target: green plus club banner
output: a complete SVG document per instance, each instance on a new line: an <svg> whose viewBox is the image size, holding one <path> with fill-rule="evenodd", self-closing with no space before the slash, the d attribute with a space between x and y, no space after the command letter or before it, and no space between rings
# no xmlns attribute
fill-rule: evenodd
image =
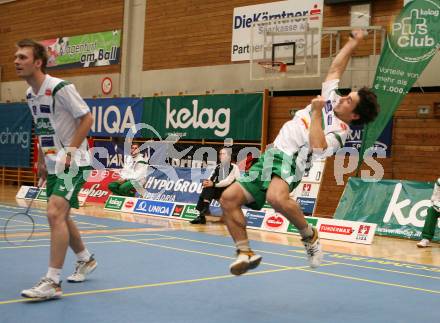
<svg viewBox="0 0 440 323"><path fill-rule="evenodd" d="M383 235L414 239L421 239L421 235L427 213L427 209L432 205L430 200L432 195L434 184L424 182L389 180L382 180L378 182L368 182L356 177L351 177L348 182L335 213L334 218L354 221L360 221L377 224L376 234ZM440 230L436 230L435 240L440 240ZM440 221L437 226L440 228Z"/></svg>
<svg viewBox="0 0 440 323"><path fill-rule="evenodd" d="M121 46L121 30L112 30L103 32L66 37L57 38L40 41L46 48L48 53L48 70L59 69L76 68L81 67L86 68L90 67L111 65L119 63Z"/></svg>
<svg viewBox="0 0 440 323"><path fill-rule="evenodd" d="M155 131L143 129L143 137L150 138L159 136L163 139L170 135L177 135L184 139L201 140L199 139L220 140L227 138L233 138L237 141L241 140L256 141L261 140L262 122L263 93L250 94L213 95L195 96L169 96L144 98L143 123L150 125Z"/></svg>
<svg viewBox="0 0 440 323"><path fill-rule="evenodd" d="M417 0L408 3L389 27L387 39L382 51L376 72L373 87L378 99L381 109L379 116L374 122L369 124L365 129L361 151L361 156L364 156L364 152L373 145L391 118L402 100L412 87L437 51L440 43L440 0Z"/></svg>

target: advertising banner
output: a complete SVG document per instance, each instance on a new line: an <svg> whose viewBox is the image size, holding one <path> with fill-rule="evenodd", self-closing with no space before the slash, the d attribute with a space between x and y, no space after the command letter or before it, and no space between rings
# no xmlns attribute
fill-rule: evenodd
<svg viewBox="0 0 440 323"><path fill-rule="evenodd" d="M234 8L233 16L232 29L231 61L242 61L250 59L250 50L251 34L250 30L253 23L257 21L266 21L276 19L307 16L313 13L322 13L323 7L323 0L291 0L287 1L280 1ZM261 46L254 49L254 54L262 53L262 44L264 43L264 34L258 33L259 39L254 39L254 46ZM298 31L298 25L282 25L280 31Z"/></svg>
<svg viewBox="0 0 440 323"><path fill-rule="evenodd" d="M143 122L153 127L156 131L144 131L144 138L155 138L159 136L163 139L170 135L176 135L184 139L190 139L199 140L203 139L218 140L224 140L224 138L232 138L236 140L261 141L263 93L258 93L246 94L187 96L155 97L144 98L144 107Z"/></svg>
<svg viewBox="0 0 440 323"><path fill-rule="evenodd" d="M119 64L121 49L121 30L114 30L96 33L50 39L39 41L46 47L48 54L48 70L74 68L85 68L97 66L104 66L108 65Z"/></svg>
<svg viewBox="0 0 440 323"><path fill-rule="evenodd" d="M108 184L119 179L120 177L118 171L105 169L101 170L92 170L86 182L80 191L80 195L86 196L86 201L89 202L100 203L104 204L107 200L111 193L111 192L108 188Z"/></svg>
<svg viewBox="0 0 440 323"><path fill-rule="evenodd" d="M348 182L335 213L334 218L339 219L368 222L377 224L377 234L382 235L393 236L402 238L421 239L421 234L428 208L432 205L430 199L433 191L434 183L430 183L410 181L384 180L377 182L364 182L359 178L351 177ZM435 240L440 240L440 230L436 230ZM438 226L440 229L440 221Z"/></svg>
<svg viewBox="0 0 440 323"><path fill-rule="evenodd" d="M384 149L386 153L386 157L391 157L392 134L393 126L393 120L391 119L386 126L374 144L374 147ZM364 127L361 124L360 126L350 125L351 130L346 140L345 147L351 147L356 149L360 151L362 144L362 135Z"/></svg>
<svg viewBox="0 0 440 323"><path fill-rule="evenodd" d="M134 98L106 98L102 99L86 99L85 101L89 106L94 119L94 123L89 134L90 136L101 137L126 137L128 132L134 125L142 122L143 106L143 100ZM135 137L141 137L141 132L137 132L134 130Z"/></svg>
<svg viewBox="0 0 440 323"><path fill-rule="evenodd" d="M16 103L8 104L0 104L0 143L1 147L0 160L0 166L13 167L30 167L30 152L31 140L32 116L27 105L28 104Z"/></svg>
<svg viewBox="0 0 440 323"><path fill-rule="evenodd" d="M386 41L383 47L376 71L373 88L378 98L378 102L382 108L376 120L366 126L361 151L361 159L366 150L373 146L377 139L392 117L400 103L420 76L425 68L437 52L440 42L440 0L416 0L408 3L390 25Z"/></svg>

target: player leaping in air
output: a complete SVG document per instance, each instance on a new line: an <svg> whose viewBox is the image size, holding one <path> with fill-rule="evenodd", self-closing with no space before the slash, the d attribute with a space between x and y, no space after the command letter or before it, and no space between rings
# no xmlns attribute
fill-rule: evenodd
<svg viewBox="0 0 440 323"><path fill-rule="evenodd" d="M283 215L299 230L311 267L319 267L323 257L317 230L307 223L299 205L289 197L289 193L293 191L300 181L305 170L311 166L312 159L330 156L343 147L349 131L349 124L364 124L373 121L376 117L379 109L375 94L366 88L351 92L346 96L341 96L337 93L339 81L345 69L354 50L365 37L365 31L356 30L351 33L350 38L334 59L322 87L321 95L312 100L310 105L296 113L293 119L284 124L274 142L272 147L267 150L243 177L223 192L220 202L224 213L224 220L237 248L237 258L230 266L231 274L240 275L251 269L256 268L261 261L262 257L254 253L250 248L246 230L246 221L241 208L243 204L257 210L262 208L266 200L270 203L275 210Z"/></svg>

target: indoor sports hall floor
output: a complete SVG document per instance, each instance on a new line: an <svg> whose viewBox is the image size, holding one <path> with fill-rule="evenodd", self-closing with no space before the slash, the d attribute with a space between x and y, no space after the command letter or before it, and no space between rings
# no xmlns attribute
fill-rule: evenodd
<svg viewBox="0 0 440 323"><path fill-rule="evenodd" d="M0 240L1 277L0 300L0 322L178 322L269 322L437 322L440 316L440 245L422 251L417 249L413 241L376 237L372 247L336 242L322 241L326 253L325 262L319 269L313 270L308 267L299 237L260 232L250 232L252 248L263 255L263 262L257 269L241 277L233 277L228 272L228 266L234 257L234 248L222 224L210 223L205 226L192 226L177 220L168 220L103 211L97 206L88 206L79 210L74 217L90 250L95 254L99 266L87 282L78 284L63 283L64 298L46 302L28 302L20 297L19 291L32 285L46 272L49 244L44 209L45 203L36 203L32 213L39 224L37 234L24 246L12 246ZM15 188L0 187L0 220L16 210ZM67 276L73 269L74 255L69 251L63 275Z"/></svg>

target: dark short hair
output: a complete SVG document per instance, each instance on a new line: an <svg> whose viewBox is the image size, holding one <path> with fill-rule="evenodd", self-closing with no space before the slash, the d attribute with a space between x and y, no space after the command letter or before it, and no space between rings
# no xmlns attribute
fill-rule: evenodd
<svg viewBox="0 0 440 323"><path fill-rule="evenodd" d="M42 61L41 72L46 73L47 62L48 60L48 55L45 47L41 44L33 40L29 39L23 39L18 42L17 43L17 47L20 48L27 47L31 47L33 51L34 60L39 59L43 60Z"/></svg>
<svg viewBox="0 0 440 323"><path fill-rule="evenodd" d="M357 92L359 96L360 100L353 112L359 115L360 118L351 122L354 125L358 125L367 124L375 120L380 110L380 107L378 103L376 94L366 87L363 87Z"/></svg>

